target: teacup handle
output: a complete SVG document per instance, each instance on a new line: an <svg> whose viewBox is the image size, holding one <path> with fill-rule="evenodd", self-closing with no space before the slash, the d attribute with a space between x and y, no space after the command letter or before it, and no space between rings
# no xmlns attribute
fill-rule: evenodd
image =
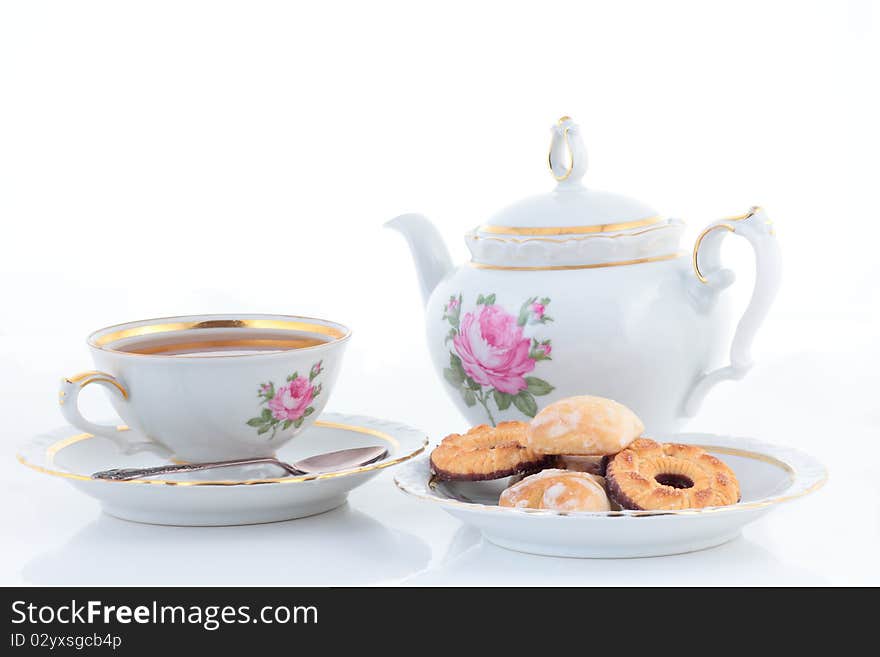
<svg viewBox="0 0 880 657"><path fill-rule="evenodd" d="M129 400L129 391L116 377L101 371L87 371L62 379L59 392L59 402L63 416L73 426L93 435L108 438L116 444L122 452L128 454L140 451L153 451L161 453L168 453L164 447L132 431L121 431L118 426L96 424L86 419L80 412L78 406L78 398L80 391L88 385L94 383L101 385L112 393L119 396L125 401Z"/></svg>
<svg viewBox="0 0 880 657"><path fill-rule="evenodd" d="M695 242L692 259L693 269L698 281L697 287L704 286L713 292L718 292L731 284L735 278L732 271L721 268L720 249L723 239L730 234L738 235L748 240L755 252L756 279L752 296L735 332L730 351L730 361L728 365L703 374L698 378L685 401L683 412L689 417L695 415L709 390L721 381L742 379L752 366L751 348L753 341L775 298L781 279L781 254L772 223L760 207L753 207L748 213L716 222L704 229Z"/></svg>

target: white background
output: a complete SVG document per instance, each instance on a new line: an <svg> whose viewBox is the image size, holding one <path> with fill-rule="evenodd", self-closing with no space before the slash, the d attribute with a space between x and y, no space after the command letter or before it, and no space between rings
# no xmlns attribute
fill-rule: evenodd
<svg viewBox="0 0 880 657"><path fill-rule="evenodd" d="M224 559L249 540L306 564L334 538L367 555L376 547L350 528L365 523L400 553L395 559L412 567L383 571L383 556L361 565L371 576L340 577L337 569L292 569L280 583L509 582L514 570L522 583L724 582L717 563L731 565L731 583L880 583L876 556L880 540L878 317L878 80L880 4L873 2L442 2L28 2L0 4L0 436L0 490L4 519L0 583L265 582L269 574L235 571ZM91 366L82 338L94 328L131 319L203 312L265 312L313 315L350 323L356 334L330 408L404 420L438 437L465 427L429 366L416 280L403 242L381 224L404 211L422 211L437 222L458 261L466 255L461 235L500 207L524 195L551 189L545 161L550 125L564 113L580 122L591 159L586 184L631 195L689 223L687 248L704 223L761 204L775 222L786 260L782 292L754 348L759 364L744 382L717 388L690 429L749 435L810 450L832 466L832 482L820 494L766 517L732 545L705 553L618 567L514 555L483 544L449 517L429 514L392 490L386 475L356 493L348 509L297 524L210 531L144 527L103 518L92 501L16 465L13 447L33 433L62 425L54 399L58 377ZM749 249L731 243L724 255L742 274L732 294L742 306L751 284ZM203 554L207 544L215 557L203 571L174 571L164 553ZM99 413L105 403L97 393L88 400Z"/></svg>

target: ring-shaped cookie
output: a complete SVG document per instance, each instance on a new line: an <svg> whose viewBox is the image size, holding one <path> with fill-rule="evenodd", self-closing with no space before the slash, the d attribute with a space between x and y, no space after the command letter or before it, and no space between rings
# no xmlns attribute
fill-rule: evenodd
<svg viewBox="0 0 880 657"><path fill-rule="evenodd" d="M606 483L610 499L625 509L644 510L677 510L736 504L740 498L739 484L733 470L720 460L699 447L691 445L669 443L661 444L647 438L639 438L611 459L606 468Z"/></svg>
<svg viewBox="0 0 880 657"><path fill-rule="evenodd" d="M474 481L496 479L517 474L539 470L549 462L549 458L533 451L525 445L527 424L523 422L503 422L494 427L483 425L476 426L464 434L453 434L446 437L432 453L430 459L432 472L439 480L467 480Z"/></svg>

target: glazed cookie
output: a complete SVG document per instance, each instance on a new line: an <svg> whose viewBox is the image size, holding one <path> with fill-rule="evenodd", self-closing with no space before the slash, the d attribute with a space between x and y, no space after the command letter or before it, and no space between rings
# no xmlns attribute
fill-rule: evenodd
<svg viewBox="0 0 880 657"><path fill-rule="evenodd" d="M610 498L625 509L652 510L675 510L736 504L740 498L739 484L733 471L719 459L696 446L680 444L661 444L646 438L639 438L609 461L606 471L607 487Z"/></svg>
<svg viewBox="0 0 880 657"><path fill-rule="evenodd" d="M560 511L609 511L611 507L603 485L601 477L580 472L554 469L548 469L527 477L502 492L499 501L499 506L506 507L555 510Z"/></svg>
<svg viewBox="0 0 880 657"><path fill-rule="evenodd" d="M590 396L578 396L560 400L547 406L531 421L528 437L528 444L531 449L540 454L597 456L614 454L623 449L643 432L644 426L640 419L627 407L613 400Z"/></svg>
<svg viewBox="0 0 880 657"><path fill-rule="evenodd" d="M497 479L525 472L533 472L542 468L549 462L549 458L526 447L525 436L528 424L521 422L502 422L496 427L481 425L474 427L465 434L452 434L446 437L432 453L430 458L431 468L437 478L447 480L469 480L473 481Z"/></svg>

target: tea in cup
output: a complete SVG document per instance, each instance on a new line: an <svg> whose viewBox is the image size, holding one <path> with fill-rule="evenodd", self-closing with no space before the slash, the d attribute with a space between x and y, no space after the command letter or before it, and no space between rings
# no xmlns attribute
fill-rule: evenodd
<svg viewBox="0 0 880 657"><path fill-rule="evenodd" d="M324 407L335 382L351 330L335 322L296 316L256 315L203 315L144 320L103 328L91 334L87 340L96 369L62 379L59 397L62 413L70 424L88 433L112 439L126 452L145 450L158 451L185 461L210 461L267 456L313 423ZM129 429L121 432L116 425L99 425L84 418L78 410L78 394L91 383L102 385L109 392L112 405Z"/></svg>

